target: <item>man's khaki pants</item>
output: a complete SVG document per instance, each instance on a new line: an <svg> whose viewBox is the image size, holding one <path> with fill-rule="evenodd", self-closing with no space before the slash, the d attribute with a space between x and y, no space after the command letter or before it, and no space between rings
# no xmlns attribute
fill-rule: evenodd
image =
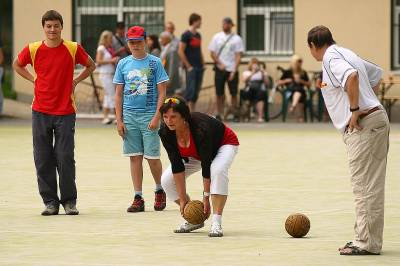
<svg viewBox="0 0 400 266"><path fill-rule="evenodd" d="M355 238L354 245L373 253L380 253L382 248L384 219L384 199L387 156L389 145L389 122L385 110L378 110L361 119L359 123L363 129L359 131L345 132L343 138L347 148L351 177L351 182L355 199L356 220L354 228L355 232Z"/></svg>

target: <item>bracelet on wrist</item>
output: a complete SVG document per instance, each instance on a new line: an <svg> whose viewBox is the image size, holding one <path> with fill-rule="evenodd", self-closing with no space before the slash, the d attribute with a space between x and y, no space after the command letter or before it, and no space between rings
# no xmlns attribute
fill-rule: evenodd
<svg viewBox="0 0 400 266"><path fill-rule="evenodd" d="M350 106L350 112L354 112L359 110L360 109L358 105L356 108L351 108Z"/></svg>
<svg viewBox="0 0 400 266"><path fill-rule="evenodd" d="M203 197L209 197L210 196L210 192L207 192L203 191Z"/></svg>

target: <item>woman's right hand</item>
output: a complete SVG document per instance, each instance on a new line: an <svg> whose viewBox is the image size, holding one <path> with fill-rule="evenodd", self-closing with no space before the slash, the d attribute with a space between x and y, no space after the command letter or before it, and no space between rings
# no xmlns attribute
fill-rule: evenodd
<svg viewBox="0 0 400 266"><path fill-rule="evenodd" d="M185 196L185 199L183 200L180 199L180 210L182 217L184 214L184 209L186 205L188 202L187 198Z"/></svg>
<svg viewBox="0 0 400 266"><path fill-rule="evenodd" d="M123 122L121 121L117 121L117 130L119 135L120 135L123 139L125 135L127 131L127 130Z"/></svg>

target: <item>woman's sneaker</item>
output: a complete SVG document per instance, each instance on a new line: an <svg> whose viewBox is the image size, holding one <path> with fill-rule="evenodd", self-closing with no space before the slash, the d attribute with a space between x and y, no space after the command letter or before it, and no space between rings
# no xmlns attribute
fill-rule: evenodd
<svg viewBox="0 0 400 266"><path fill-rule="evenodd" d="M223 236L223 232L222 227L219 223L213 223L211 226L211 228L208 235L210 236L208 237L221 237Z"/></svg>
<svg viewBox="0 0 400 266"><path fill-rule="evenodd" d="M135 195L134 201L133 201L131 206L127 209L127 212L143 212L145 209L144 202L143 198L139 195Z"/></svg>
<svg viewBox="0 0 400 266"><path fill-rule="evenodd" d="M184 222L184 223L180 225L177 229L174 230L174 233L189 233L193 231L201 228L204 227L204 223L198 224L195 225L188 222Z"/></svg>

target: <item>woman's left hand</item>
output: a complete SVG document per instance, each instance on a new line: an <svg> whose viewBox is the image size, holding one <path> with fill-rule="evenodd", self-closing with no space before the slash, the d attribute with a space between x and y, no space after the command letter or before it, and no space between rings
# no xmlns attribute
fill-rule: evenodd
<svg viewBox="0 0 400 266"><path fill-rule="evenodd" d="M158 119L155 117L154 116L148 125L148 129L151 130L156 130L159 126L159 119Z"/></svg>
<svg viewBox="0 0 400 266"><path fill-rule="evenodd" d="M206 217L206 219L208 219L210 215L211 211L209 199L209 197L203 197L204 211L204 213Z"/></svg>

